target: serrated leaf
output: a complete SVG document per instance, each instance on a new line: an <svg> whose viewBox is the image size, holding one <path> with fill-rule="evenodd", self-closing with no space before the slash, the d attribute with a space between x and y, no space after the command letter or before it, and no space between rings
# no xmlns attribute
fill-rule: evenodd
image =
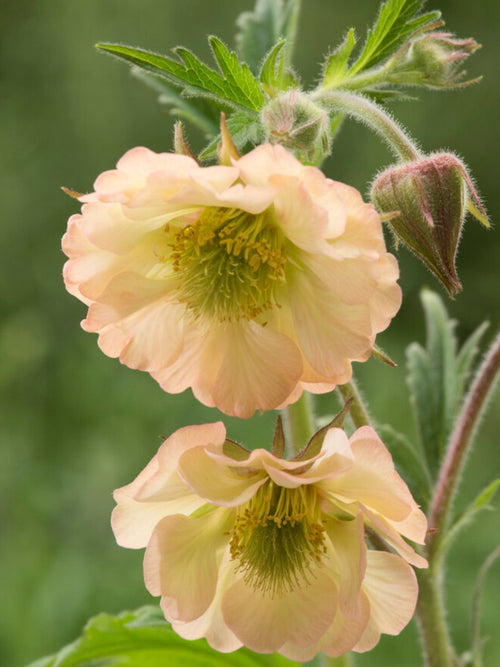
<svg viewBox="0 0 500 667"><path fill-rule="evenodd" d="M408 369L408 382L421 446L425 452L429 469L432 475L436 472L450 433L457 407L457 382L455 362L456 350L456 341L454 333L455 322L450 320L439 296L426 289L421 295L422 304L424 308L426 323L426 349L415 343L407 349Z"/></svg>
<svg viewBox="0 0 500 667"><path fill-rule="evenodd" d="M97 48L137 66L148 72L167 79L182 89L184 95L196 97L210 97L224 105L228 104L234 108L243 108L258 113L264 102L264 97L257 80L246 65L239 62L235 54L229 52L219 39L211 38L211 46L220 69L220 73L204 64L190 51L181 46L173 50L179 61L144 50L115 44L96 44Z"/></svg>
<svg viewBox="0 0 500 667"><path fill-rule="evenodd" d="M240 152L244 152L244 149L247 144L256 145L260 143L263 139L263 129L260 122L245 112L236 112L227 119L227 128L236 146ZM204 160L209 160L217 156L217 147L221 140L220 132L203 150L199 155L197 159Z"/></svg>
<svg viewBox="0 0 500 667"><path fill-rule="evenodd" d="M323 81L322 88L332 87L342 82L346 77L349 59L356 43L355 33L352 27L348 32L342 43L336 49L333 53L328 56L325 62L323 72Z"/></svg>
<svg viewBox="0 0 500 667"><path fill-rule="evenodd" d="M280 40L273 47L264 59L259 75L259 79L265 91L271 96L278 92L292 88L298 87L299 83L297 78L289 68L285 68L285 62L287 46L286 40Z"/></svg>
<svg viewBox="0 0 500 667"><path fill-rule="evenodd" d="M361 53L349 72L351 76L358 73L362 70L372 67L389 57L406 41L416 32L424 28L428 24L438 20L441 14L437 11L429 12L425 14L418 15L424 4L423 0L389 0L381 6L379 14L374 25L369 31Z"/></svg>
<svg viewBox="0 0 500 667"><path fill-rule="evenodd" d="M421 452L418 447L412 445L404 435L398 432L389 425L385 424L378 427L377 430L382 440L389 450L395 463L398 472L407 483L411 490L414 497L421 506L426 508L428 504L430 496L431 482L429 472L426 466L425 460Z"/></svg>
<svg viewBox="0 0 500 667"><path fill-rule="evenodd" d="M445 554L460 532L473 521L474 517L480 512L487 509L491 509L489 504L494 498L500 486L500 477L489 484L459 516L455 520L449 528L441 542L439 550L441 555Z"/></svg>
<svg viewBox="0 0 500 667"><path fill-rule="evenodd" d="M286 54L285 65L290 65L291 49L295 36L297 25L298 14L300 10L300 0L257 0L253 10L244 12L237 19L238 32L236 36L236 42L238 54L249 66L252 72L257 73L263 60L277 42L281 39L287 40L290 44L290 48Z"/></svg>
<svg viewBox="0 0 500 667"><path fill-rule="evenodd" d="M176 635L164 619L161 613L154 608L146 607L133 612L125 612L117 616L101 614L90 620L86 625L83 636L53 656L33 662L29 667L156 667L164 665L171 667L216 667L223 664L233 667L290 667L297 664L277 654L265 655L256 654L244 648L227 655L218 653L203 640L187 641Z"/></svg>

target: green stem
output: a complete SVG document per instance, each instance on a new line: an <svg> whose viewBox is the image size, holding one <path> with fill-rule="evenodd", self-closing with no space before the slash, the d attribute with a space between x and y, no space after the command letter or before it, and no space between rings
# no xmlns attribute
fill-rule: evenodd
<svg viewBox="0 0 500 667"><path fill-rule="evenodd" d="M350 415L354 425L356 428L360 428L361 426L370 425L371 422L368 411L364 404L361 396L353 379L351 381L345 384L337 386L337 389L345 401L352 398L353 400L350 410Z"/></svg>
<svg viewBox="0 0 500 667"><path fill-rule="evenodd" d="M315 425L313 411L312 397L308 392L304 392L299 400L295 403L287 406L282 412L283 421L284 420L288 453L292 456L300 452L307 443L313 434L315 429Z"/></svg>
<svg viewBox="0 0 500 667"><path fill-rule="evenodd" d="M343 91L328 91L320 90L312 95L312 99L332 113L344 113L367 125L377 133L387 144L397 157L404 161L417 161L421 156L420 152L415 144L392 118L379 106L361 95Z"/></svg>
<svg viewBox="0 0 500 667"><path fill-rule="evenodd" d="M431 508L429 516L429 525L433 530L429 539L429 553L431 557L438 552L439 546L445 535L452 504L466 458L482 415L500 372L500 334L493 343L473 382L465 401L454 431L451 437L445 458L441 468L431 504Z"/></svg>
<svg viewBox="0 0 500 667"><path fill-rule="evenodd" d="M440 563L430 563L428 569L416 571L419 584L419 595L417 607L417 617L423 648L425 663L426 667L452 667L457 665L457 660L452 648L447 626L442 587L442 569Z"/></svg>
<svg viewBox="0 0 500 667"><path fill-rule="evenodd" d="M343 655L335 658L323 655L321 663L323 667L353 667L354 663L352 653L347 653Z"/></svg>

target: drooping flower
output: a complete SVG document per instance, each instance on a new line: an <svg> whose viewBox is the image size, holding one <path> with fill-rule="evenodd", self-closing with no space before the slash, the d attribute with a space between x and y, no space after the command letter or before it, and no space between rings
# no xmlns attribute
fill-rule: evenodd
<svg viewBox="0 0 500 667"><path fill-rule="evenodd" d="M165 441L154 458L131 484L115 491L116 506L111 521L118 544L131 548L145 548L144 573L147 590L161 597L162 610L176 632L188 639L205 637L213 648L228 653L244 645L261 653L279 652L293 659L307 661L320 651L334 657L350 650L365 651L374 647L382 633L398 634L411 619L418 594L415 574L408 563L425 568L426 562L402 537L423 543L427 521L394 468L390 454L371 427L360 428L349 438L341 428L328 429L320 448L287 461L261 448L251 452L227 440L222 422L180 429ZM365 542L365 528L375 532L393 552L369 550Z"/></svg>
<svg viewBox="0 0 500 667"><path fill-rule="evenodd" d="M128 366L150 372L165 391L176 393L191 387L199 401L241 418L296 401L304 389L317 393L328 391L351 377L351 361L363 361L370 357L376 334L386 328L401 304L397 262L386 250L379 217L372 206L364 203L356 189L327 179L318 169L304 166L282 147L263 145L228 166L201 167L191 157L175 154L157 154L145 148L134 148L123 156L115 169L98 177L93 193L81 197L83 213L71 216L62 246L69 259L63 271L67 289L90 307L82 328L99 334L100 349Z"/></svg>

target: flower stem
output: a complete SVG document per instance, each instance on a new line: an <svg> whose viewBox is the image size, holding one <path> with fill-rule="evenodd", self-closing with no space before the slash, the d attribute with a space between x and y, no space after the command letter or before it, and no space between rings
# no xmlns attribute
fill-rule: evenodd
<svg viewBox="0 0 500 667"><path fill-rule="evenodd" d="M419 584L419 595L417 607L417 617L423 648L425 663L426 667L452 667L457 664L455 655L452 648L447 626L442 587L442 572L441 563L429 563L429 569L416 571Z"/></svg>
<svg viewBox="0 0 500 667"><path fill-rule="evenodd" d="M444 537L449 518L450 510L461 475L462 470L475 433L491 392L494 387L500 371L500 335L498 335L491 347L473 382L465 401L454 431L451 437L446 456L441 468L431 504L429 519L429 526L433 530L429 542L429 552L430 556L437 552L440 543Z"/></svg>
<svg viewBox="0 0 500 667"><path fill-rule="evenodd" d="M349 652L336 658L330 657L323 655L321 663L322 663L322 667L353 667L354 663L352 653Z"/></svg>
<svg viewBox="0 0 500 667"><path fill-rule="evenodd" d="M360 95L344 91L325 91L320 90L312 95L312 99L334 113L344 113L367 125L377 133L387 144L397 157L404 161L413 161L420 158L420 152L414 143L394 120L380 107L367 98Z"/></svg>
<svg viewBox="0 0 500 667"><path fill-rule="evenodd" d="M308 392L303 392L301 398L293 404L287 406L282 412L285 427L288 452L292 456L300 452L307 443L313 434L315 427L312 398Z"/></svg>
<svg viewBox="0 0 500 667"><path fill-rule="evenodd" d="M350 415L354 425L357 428L367 425L371 422L368 411L363 402L363 400L353 379L351 381L345 384L337 386L337 389L345 401L351 398L353 399L350 410Z"/></svg>

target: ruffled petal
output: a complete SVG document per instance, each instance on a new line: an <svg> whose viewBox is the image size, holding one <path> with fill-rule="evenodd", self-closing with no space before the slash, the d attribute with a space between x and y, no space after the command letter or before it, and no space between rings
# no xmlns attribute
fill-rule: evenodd
<svg viewBox="0 0 500 667"><path fill-rule="evenodd" d="M326 525L327 534L331 543L331 551L335 568L338 573L336 581L339 589L339 609L345 617L357 619L361 612L360 591L366 567L366 546L364 540L364 525L362 515L359 513L352 521L340 521L330 517Z"/></svg>
<svg viewBox="0 0 500 667"><path fill-rule="evenodd" d="M189 640L198 639L204 637L212 648L220 652L231 652L241 647L242 643L230 629L225 622L222 613L221 605L223 596L228 587L234 580L234 568L230 561L229 550L226 550L221 560L215 593L210 605L202 615L190 622L181 621L171 617L166 604L161 604L166 617L172 624L173 629L182 637Z"/></svg>
<svg viewBox="0 0 500 667"><path fill-rule="evenodd" d="M297 587L293 592L279 596L265 596L247 586L242 579L235 582L225 593L222 603L222 610L225 622L244 645L257 652L268 653L279 651L284 644L291 643L305 647L318 640L324 633L333 620L336 607L336 586L325 569L318 568L310 584Z"/></svg>
<svg viewBox="0 0 500 667"><path fill-rule="evenodd" d="M234 507L247 502L267 480L267 476L263 470L244 471L240 473L237 467L222 465L207 454L205 447L198 447L187 452L180 458L178 470L187 485L197 494L203 498L218 505Z"/></svg>
<svg viewBox="0 0 500 667"><path fill-rule="evenodd" d="M347 502L357 501L387 518L396 521L402 521L408 517L414 506L414 502L407 486L395 470L392 457L373 429L368 425L357 430L350 439L355 462L349 470L332 480L328 492Z"/></svg>
<svg viewBox="0 0 500 667"><path fill-rule="evenodd" d="M378 642L381 633L392 635L398 635L412 618L415 610L418 594L418 586L416 577L411 567L402 559L393 554L375 551L368 551L367 567L363 584L363 591L367 596L370 603L370 623L358 644L354 647L354 651L363 652L369 650Z"/></svg>
<svg viewBox="0 0 500 667"><path fill-rule="evenodd" d="M225 533L230 525L231 518L227 511L215 510L197 518L191 518L181 515L175 515L164 518L157 526L148 544L144 559L144 576L146 586L152 595L161 595L163 606L168 608L169 615L186 622L196 619L205 612L211 603L215 594L218 574L217 552L227 544L228 538Z"/></svg>

